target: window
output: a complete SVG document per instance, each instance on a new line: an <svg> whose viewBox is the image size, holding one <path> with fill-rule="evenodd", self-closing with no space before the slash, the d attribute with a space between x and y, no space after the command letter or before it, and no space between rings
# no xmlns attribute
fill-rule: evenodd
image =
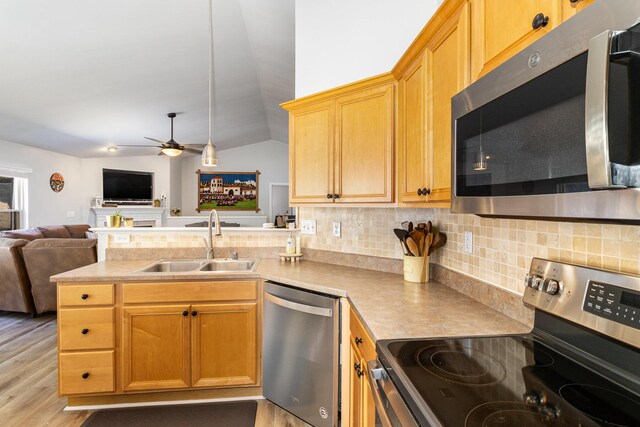
<svg viewBox="0 0 640 427"><path fill-rule="evenodd" d="M8 177L0 176L0 209L10 209L13 207L14 195L14 178Z"/></svg>

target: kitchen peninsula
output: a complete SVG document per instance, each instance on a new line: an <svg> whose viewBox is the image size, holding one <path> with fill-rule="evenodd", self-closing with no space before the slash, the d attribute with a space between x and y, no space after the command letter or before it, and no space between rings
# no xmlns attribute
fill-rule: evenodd
<svg viewBox="0 0 640 427"><path fill-rule="evenodd" d="M259 370L261 357L260 327L263 281L270 280L299 288L337 296L342 300L342 346L349 345L349 311L352 307L356 324L361 322L372 342L382 339L416 337L472 336L528 332L532 326L526 318L515 320L436 281L425 284L406 283L398 274L307 261L297 264L286 264L274 259L261 259L254 271L233 273L197 272L150 273L137 272L155 260L105 261L51 277L57 283L60 294L60 329L63 336L65 328L81 342L90 335L81 332L92 327L84 325L93 318L80 315L102 309L109 319L97 322L109 331L108 343L79 351L60 348L61 377L60 394L69 397L69 406L76 406L150 400L173 400L211 397L261 395L261 378ZM150 310L159 313L172 309L174 314L166 314L166 319L185 341L176 344L193 350L198 348L198 328L202 326L201 314L210 315L222 304L232 308L239 315L235 319L244 325L232 345L256 356L239 358L247 375L223 379L210 379L200 383L194 380L199 365L193 360L190 365L185 355L188 351L168 351L162 361L172 356L176 363L176 375L184 380L134 383L131 379L152 376L148 368L135 365L135 341L132 336L136 329L130 329L132 320ZM75 365L67 372L63 363L65 357L84 353L104 353L107 367L89 356L86 367ZM84 389L84 384L94 383L99 378L103 389ZM342 351L343 370L348 366L348 351ZM67 313L78 314L67 323ZM140 375L134 369L148 369ZM71 301L61 297L67 294L71 294ZM96 370L101 374L92 376L91 372ZM152 326L139 323L139 328ZM70 381L73 386L69 389L65 388ZM147 319L153 318L149 311Z"/></svg>

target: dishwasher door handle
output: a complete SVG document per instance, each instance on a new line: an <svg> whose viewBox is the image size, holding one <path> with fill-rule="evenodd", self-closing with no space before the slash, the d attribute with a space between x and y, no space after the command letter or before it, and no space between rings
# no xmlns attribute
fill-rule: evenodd
<svg viewBox="0 0 640 427"><path fill-rule="evenodd" d="M281 298L271 294L265 291L265 299L275 304L291 310L297 311L309 314L321 316L326 317L332 317L333 313L332 309L317 307L298 303Z"/></svg>

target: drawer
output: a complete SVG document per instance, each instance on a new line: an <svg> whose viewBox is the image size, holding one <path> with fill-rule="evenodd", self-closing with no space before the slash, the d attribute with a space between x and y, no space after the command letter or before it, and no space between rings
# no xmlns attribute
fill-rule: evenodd
<svg viewBox="0 0 640 427"><path fill-rule="evenodd" d="M105 349L115 347L114 332L115 308L98 308L60 309L58 313L59 331L59 350L68 350Z"/></svg>
<svg viewBox="0 0 640 427"><path fill-rule="evenodd" d="M115 391L114 358L114 350L104 351L76 353L61 353L59 357L59 395L67 395L110 392Z"/></svg>
<svg viewBox="0 0 640 427"><path fill-rule="evenodd" d="M66 284L58 285L58 303L60 307L69 306L83 306L106 305L114 305L114 284L91 284L77 284L72 285Z"/></svg>
<svg viewBox="0 0 640 427"><path fill-rule="evenodd" d="M141 283L123 283L123 303L191 303L213 301L257 300L257 281L225 281L223 282L189 282Z"/></svg>
<svg viewBox="0 0 640 427"><path fill-rule="evenodd" d="M353 340L357 347L362 353L363 357L368 361L376 358L375 344L366 331L360 320L353 310L350 311L350 326L351 340Z"/></svg>

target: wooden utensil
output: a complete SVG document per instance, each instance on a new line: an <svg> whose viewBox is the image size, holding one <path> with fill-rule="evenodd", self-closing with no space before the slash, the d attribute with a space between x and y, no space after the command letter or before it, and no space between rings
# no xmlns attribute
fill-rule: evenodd
<svg viewBox="0 0 640 427"><path fill-rule="evenodd" d="M446 244L447 240L447 235L444 233L440 232L435 236L430 248L429 249L429 254L431 254L434 250L444 246Z"/></svg>
<svg viewBox="0 0 640 427"><path fill-rule="evenodd" d="M405 242L409 250L411 256L418 256L419 251L418 246L414 239L410 236L407 236Z"/></svg>
<svg viewBox="0 0 640 427"><path fill-rule="evenodd" d="M423 232L417 229L413 229L409 234L412 240L416 243L417 247L417 252L413 252L415 256L422 256L423 251L423 247L425 235Z"/></svg>

